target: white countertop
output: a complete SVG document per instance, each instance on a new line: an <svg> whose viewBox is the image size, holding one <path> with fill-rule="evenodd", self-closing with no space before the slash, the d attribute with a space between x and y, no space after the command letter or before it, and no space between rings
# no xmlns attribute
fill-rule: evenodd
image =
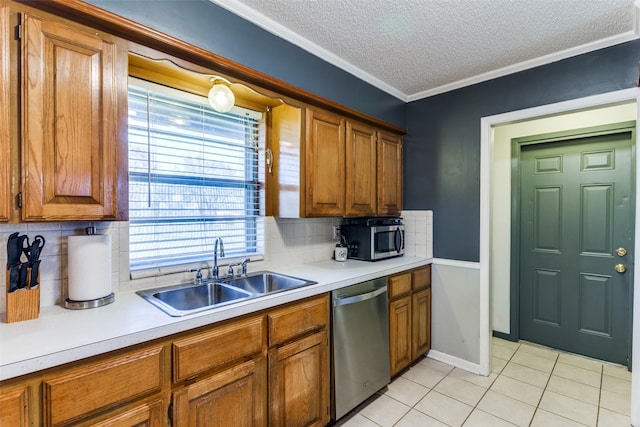
<svg viewBox="0 0 640 427"><path fill-rule="evenodd" d="M230 304L225 306L182 317L171 317L132 291L117 293L114 303L98 308L83 310L69 310L60 306L44 307L37 319L9 324L0 323L0 381L122 348L286 303L379 277L430 264L431 258L399 257L372 263L352 260L344 262L327 261L274 268L276 272L315 281L317 284Z"/></svg>

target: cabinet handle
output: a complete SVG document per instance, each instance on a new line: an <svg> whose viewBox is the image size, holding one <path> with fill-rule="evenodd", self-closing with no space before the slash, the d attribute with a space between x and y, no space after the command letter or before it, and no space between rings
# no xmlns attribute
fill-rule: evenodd
<svg viewBox="0 0 640 427"><path fill-rule="evenodd" d="M267 148L265 152L265 162L268 169L268 173L271 174L272 174L273 161L273 154L271 150L272 149Z"/></svg>

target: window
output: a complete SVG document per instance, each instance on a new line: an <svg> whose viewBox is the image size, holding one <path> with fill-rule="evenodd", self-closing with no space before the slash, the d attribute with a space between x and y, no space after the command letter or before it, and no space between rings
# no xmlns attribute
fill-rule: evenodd
<svg viewBox="0 0 640 427"><path fill-rule="evenodd" d="M262 113L238 108L223 114L214 111L208 104L206 98L132 78L129 83L128 144L129 153L130 267L131 271L211 260L213 252L213 244L216 237L222 237L227 258L262 254L263 244L263 223L260 216L261 196L258 168L258 141Z"/></svg>

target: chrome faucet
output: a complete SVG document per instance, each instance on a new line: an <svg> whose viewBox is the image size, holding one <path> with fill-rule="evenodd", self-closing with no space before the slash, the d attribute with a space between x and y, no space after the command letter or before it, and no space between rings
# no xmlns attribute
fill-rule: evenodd
<svg viewBox="0 0 640 427"><path fill-rule="evenodd" d="M220 246L220 257L225 257L223 241L221 237L216 237L214 244L214 256L213 265L211 268L211 276L214 280L219 278L218 255L218 246Z"/></svg>

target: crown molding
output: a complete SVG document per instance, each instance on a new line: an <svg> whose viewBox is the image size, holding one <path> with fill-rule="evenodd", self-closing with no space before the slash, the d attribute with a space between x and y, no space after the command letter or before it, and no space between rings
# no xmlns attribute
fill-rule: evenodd
<svg viewBox="0 0 640 427"><path fill-rule="evenodd" d="M407 96L407 102L411 102L457 89L519 72L593 51L623 43L640 38L636 31L634 30L579 46L511 65L506 67L481 74Z"/></svg>
<svg viewBox="0 0 640 427"><path fill-rule="evenodd" d="M390 85L357 67L318 45L303 37L299 34L291 30L240 2L232 0L208 0L211 2L254 24L263 29L295 45L329 63L347 72L381 90L407 103L407 95Z"/></svg>
<svg viewBox="0 0 640 427"><path fill-rule="evenodd" d="M233 0L208 0L275 35L301 48L327 62L347 72L381 90L405 102L415 101L508 75L604 48L619 44L640 38L640 0L636 0L634 4L634 15L633 30L620 34L547 55L467 78L413 94L406 94L339 57L271 19L240 2Z"/></svg>

